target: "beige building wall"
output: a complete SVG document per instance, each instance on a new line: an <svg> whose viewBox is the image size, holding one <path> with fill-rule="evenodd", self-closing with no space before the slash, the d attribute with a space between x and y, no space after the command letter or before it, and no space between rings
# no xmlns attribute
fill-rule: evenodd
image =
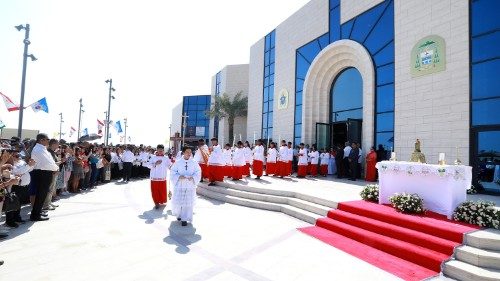
<svg viewBox="0 0 500 281"><path fill-rule="evenodd" d="M276 28L275 61L275 84L274 88L275 96L274 104L273 137L277 141L279 136L288 141L293 141L294 129L295 83L295 63L296 49L327 32L329 24L329 1L323 0L312 0L302 8L287 19ZM278 94L282 89L286 89L289 93L289 98L288 109L278 110ZM262 82L259 87L262 96ZM253 65L253 60L250 61ZM263 76L263 71L260 75Z"/></svg>
<svg viewBox="0 0 500 281"><path fill-rule="evenodd" d="M242 64L240 65L228 65L221 70L221 79L220 94L228 94L231 99L239 92L242 92L244 96L248 96L249 82L249 64ZM235 119L234 133L238 141L240 133L243 141L247 140L247 117L239 117ZM230 141L228 123L226 118L219 121L219 141L226 143ZM215 99L216 75L212 76L212 89L211 93L212 97L212 101ZM209 137L213 137L213 118L210 123Z"/></svg>
<svg viewBox="0 0 500 281"><path fill-rule="evenodd" d="M340 12L341 24L342 24L352 19L358 15L385 1L383 0L341 0L341 7ZM413 0L406 0L409 1L415 1Z"/></svg>
<svg viewBox="0 0 500 281"><path fill-rule="evenodd" d="M439 152L445 152L447 163L452 163L456 157L456 145L461 149L460 157L463 163L469 163L469 79L469 45L468 0L445 0L439 1L425 0L417 1L395 0L395 132L395 145L399 160L408 160L414 148L414 142L417 137L422 140L422 151L426 156L428 163L437 163ZM438 73L412 78L410 72L410 54L413 46L422 38L430 35L438 35L445 39L446 47L446 70Z"/></svg>
<svg viewBox="0 0 500 281"><path fill-rule="evenodd" d="M265 40L264 37L254 44L250 49L249 79L248 107L247 130L250 134L256 133L258 138L262 138L262 115L263 93L263 87L264 83L263 79L264 75L264 54Z"/></svg>

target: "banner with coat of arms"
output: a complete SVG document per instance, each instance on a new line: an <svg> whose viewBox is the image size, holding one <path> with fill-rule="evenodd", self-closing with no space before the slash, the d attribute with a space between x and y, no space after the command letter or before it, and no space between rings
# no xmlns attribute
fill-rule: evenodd
<svg viewBox="0 0 500 281"><path fill-rule="evenodd" d="M446 69L446 63L445 42L443 38L439 36L435 35L431 35L423 38L416 43L411 52L411 59L410 61L411 73L413 77L416 77L442 71Z"/></svg>

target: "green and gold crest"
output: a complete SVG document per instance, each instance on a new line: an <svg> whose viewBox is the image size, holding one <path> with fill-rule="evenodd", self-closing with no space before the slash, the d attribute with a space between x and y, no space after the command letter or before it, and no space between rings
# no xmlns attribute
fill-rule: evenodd
<svg viewBox="0 0 500 281"><path fill-rule="evenodd" d="M445 46L445 42L443 38L439 36L435 35L431 35L421 39L415 45L412 50L410 63L411 65L411 73L413 77L434 73L445 70L446 66Z"/></svg>

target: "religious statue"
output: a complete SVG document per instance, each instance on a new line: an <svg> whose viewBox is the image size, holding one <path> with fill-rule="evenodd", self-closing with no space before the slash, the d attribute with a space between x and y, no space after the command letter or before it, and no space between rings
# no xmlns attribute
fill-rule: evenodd
<svg viewBox="0 0 500 281"><path fill-rule="evenodd" d="M425 155L421 152L420 146L421 144L419 139L417 139L415 143L415 149L411 156L411 160L409 161L413 162L426 163Z"/></svg>

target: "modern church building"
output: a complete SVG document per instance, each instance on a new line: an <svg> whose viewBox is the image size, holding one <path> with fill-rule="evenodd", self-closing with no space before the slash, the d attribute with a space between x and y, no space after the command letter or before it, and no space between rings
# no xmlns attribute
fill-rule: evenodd
<svg viewBox="0 0 500 281"><path fill-rule="evenodd" d="M417 138L422 141L422 150L429 163L437 163L439 153L445 153L447 162L452 164L457 157L464 163L474 167L476 177L486 188L500 190L500 8L500 0L444 0L440 1L422 0L312 0L253 45L250 52L247 132L258 132L258 137L275 140L284 139L298 143L317 144L319 148L332 146L347 141L360 141L365 152L372 146L381 145L396 152L398 160L409 160Z"/></svg>
<svg viewBox="0 0 500 281"><path fill-rule="evenodd" d="M461 162L474 168L474 182L491 191L500 191L500 0L312 0L250 47L250 65L231 65L224 68L212 78L211 100L223 93L233 96L240 91L248 95L248 118L238 118L235 125L235 137L251 141L253 137L278 141L284 139L297 145L302 142L326 148L350 141L359 142L365 154L370 147L382 145L388 150L395 150L398 160L409 160L416 140L420 140L428 163L437 163L439 153L445 153L447 163L452 163L458 158ZM208 133L210 138L215 136L226 143L229 139L227 121L210 119Z"/></svg>

